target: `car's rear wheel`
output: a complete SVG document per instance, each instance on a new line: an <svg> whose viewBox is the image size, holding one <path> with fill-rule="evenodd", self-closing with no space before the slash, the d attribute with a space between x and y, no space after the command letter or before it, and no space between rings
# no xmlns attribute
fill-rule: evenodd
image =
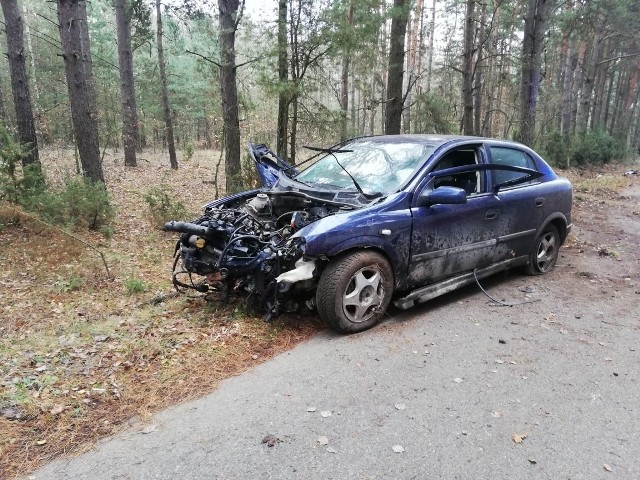
<svg viewBox="0 0 640 480"><path fill-rule="evenodd" d="M527 267L527 273L531 275L540 275L548 272L555 266L558 256L561 243L560 236L558 230L555 226L550 224L546 226L536 240L533 248L530 254L529 263Z"/></svg>
<svg viewBox="0 0 640 480"><path fill-rule="evenodd" d="M336 258L326 267L321 276L316 294L316 302L320 317L333 329L342 333L356 333L370 328L378 323L389 305L393 292L393 274L391 266L385 257L375 251L359 251Z"/></svg>

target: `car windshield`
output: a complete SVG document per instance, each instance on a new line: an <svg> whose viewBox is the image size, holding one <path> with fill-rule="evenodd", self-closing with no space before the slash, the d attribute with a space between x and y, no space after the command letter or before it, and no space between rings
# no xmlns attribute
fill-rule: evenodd
<svg viewBox="0 0 640 480"><path fill-rule="evenodd" d="M395 192L426 159L435 149L434 145L415 142L385 142L362 139L338 147L343 153L328 154L299 174L295 178L303 183L321 187L355 189L354 183L345 170L352 176L365 192L370 194L379 193L386 195ZM336 158L342 166L337 163Z"/></svg>

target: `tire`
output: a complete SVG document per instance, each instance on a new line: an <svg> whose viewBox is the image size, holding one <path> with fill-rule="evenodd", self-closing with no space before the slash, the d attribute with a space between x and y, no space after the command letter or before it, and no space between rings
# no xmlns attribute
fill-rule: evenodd
<svg viewBox="0 0 640 480"><path fill-rule="evenodd" d="M559 254L559 250L561 243L560 236L557 228L553 225L549 224L544 228L542 232L537 238L532 249L527 267L527 273L530 275L541 275L550 271L555 265Z"/></svg>
<svg viewBox="0 0 640 480"><path fill-rule="evenodd" d="M369 329L378 323L387 309L393 294L393 274L391 266L385 257L375 251L358 251L337 258L329 263L322 274L316 292L316 302L319 315L331 328L341 333L355 333Z"/></svg>

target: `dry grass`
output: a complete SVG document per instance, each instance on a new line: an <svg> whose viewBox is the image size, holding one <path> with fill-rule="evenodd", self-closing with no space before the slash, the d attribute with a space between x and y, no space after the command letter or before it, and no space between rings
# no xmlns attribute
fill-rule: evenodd
<svg viewBox="0 0 640 480"><path fill-rule="evenodd" d="M74 234L96 246L104 254L113 277L108 278L99 255L68 235L44 225L32 216L8 206L0 207L0 241L3 246L0 269L0 480L23 475L55 457L88 449L98 439L126 427L132 419L145 420L159 409L212 391L222 379L235 375L309 337L320 328L316 318L283 317L273 324L266 324L242 310L241 306L173 296L169 278L175 237L152 228L143 197L148 188L163 184L168 192L188 206L196 217L202 204L213 196L213 186L202 181L211 181L219 153L199 151L175 173L166 166L169 160L147 152L141 156L140 167L125 170L120 155L107 155L104 161L108 187L118 211L113 237L108 240L97 233L81 231ZM73 170L73 158L68 152L46 151L43 162L49 178L56 183ZM134 280L141 290L127 288ZM158 304L148 302L153 298L165 298Z"/></svg>
<svg viewBox="0 0 640 480"><path fill-rule="evenodd" d="M570 179L574 186L574 190L578 195L584 193L597 195L600 194L605 196L615 194L629 185L633 182L633 178L624 176L624 172L629 169L629 165L615 164L611 164L598 167L592 167L584 169L573 169L562 173Z"/></svg>

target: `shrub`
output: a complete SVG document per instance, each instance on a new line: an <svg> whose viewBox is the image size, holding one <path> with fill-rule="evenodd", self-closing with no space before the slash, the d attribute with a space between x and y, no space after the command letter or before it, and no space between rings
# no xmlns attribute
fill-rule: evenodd
<svg viewBox="0 0 640 480"><path fill-rule="evenodd" d="M571 159L579 165L592 164L606 164L614 158L621 158L624 154L624 149L616 140L603 130L598 129L578 133L573 142Z"/></svg>
<svg viewBox="0 0 640 480"><path fill-rule="evenodd" d="M65 186L58 192L46 191L30 199L26 208L36 211L49 222L69 227L85 227L90 229L103 231L105 227L109 226L115 216L115 209L111 206L108 193L102 183L95 183L81 177L70 177L65 180Z"/></svg>
<svg viewBox="0 0 640 480"><path fill-rule="evenodd" d="M552 165L562 167L567 167L572 154L570 146L563 138L561 132L557 130L553 130L543 135L539 142L538 147L539 151L544 158L549 161Z"/></svg>
<svg viewBox="0 0 640 480"><path fill-rule="evenodd" d="M23 204L28 197L41 193L44 189L44 181L39 163L22 167L22 161L29 153L29 148L14 140L5 127L0 124L0 198L15 204Z"/></svg>
<svg viewBox="0 0 640 480"><path fill-rule="evenodd" d="M62 189L54 191L47 186L39 164L33 164L22 167L21 162L29 150L14 140L0 124L0 199L23 206L26 210L33 211L49 222L60 226L71 227L81 226L97 230L109 225L116 214L110 203L109 196L103 184L92 182L84 178L68 177Z"/></svg>
<svg viewBox="0 0 640 480"><path fill-rule="evenodd" d="M184 219L188 214L186 207L180 202L172 199L168 194L164 185L151 188L143 197L148 206L151 219L154 225L161 226L167 221L179 219Z"/></svg>

